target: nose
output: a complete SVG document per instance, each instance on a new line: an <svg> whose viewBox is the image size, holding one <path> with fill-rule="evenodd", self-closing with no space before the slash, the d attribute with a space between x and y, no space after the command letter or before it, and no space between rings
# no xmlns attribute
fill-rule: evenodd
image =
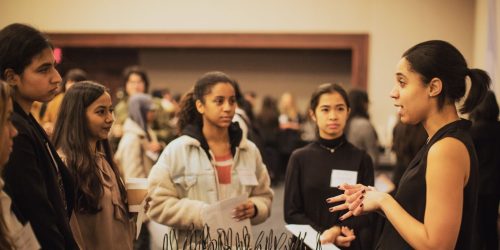
<svg viewBox="0 0 500 250"><path fill-rule="evenodd" d="M62 78L59 73L55 67L53 69L53 75L51 81L52 79L52 83L59 84L63 83L62 82Z"/></svg>
<svg viewBox="0 0 500 250"><path fill-rule="evenodd" d="M106 122L109 123L113 123L115 121L114 116L115 115L111 112L108 112L108 115L106 117Z"/></svg>
<svg viewBox="0 0 500 250"><path fill-rule="evenodd" d="M234 105L235 104L230 103L229 101L225 101L223 106L223 110L227 112L228 111L230 111Z"/></svg>
<svg viewBox="0 0 500 250"><path fill-rule="evenodd" d="M335 120L337 119L337 115L335 110L331 110L328 115L328 118L331 120Z"/></svg>
<svg viewBox="0 0 500 250"><path fill-rule="evenodd" d="M390 96L391 98L396 99L399 97L399 91L397 86L395 85L390 92Z"/></svg>

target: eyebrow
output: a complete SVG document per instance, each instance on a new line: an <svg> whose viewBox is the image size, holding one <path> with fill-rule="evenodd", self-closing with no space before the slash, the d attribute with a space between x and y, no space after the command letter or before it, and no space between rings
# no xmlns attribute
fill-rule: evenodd
<svg viewBox="0 0 500 250"><path fill-rule="evenodd" d="M109 108L105 105L101 105L97 106L94 110L96 110L102 108Z"/></svg>
<svg viewBox="0 0 500 250"><path fill-rule="evenodd" d="M336 107L340 107L338 106L346 107L347 105L343 103L339 103L341 104L336 104L332 106ZM324 105L320 105L320 108L325 107L331 107L332 105L322 104Z"/></svg>
<svg viewBox="0 0 500 250"><path fill-rule="evenodd" d="M40 68L53 66L55 64L48 62L46 62L42 64L37 67L37 69L41 69Z"/></svg>
<svg viewBox="0 0 500 250"><path fill-rule="evenodd" d="M402 73L398 72L397 71L396 76L401 76L406 78L406 76Z"/></svg>

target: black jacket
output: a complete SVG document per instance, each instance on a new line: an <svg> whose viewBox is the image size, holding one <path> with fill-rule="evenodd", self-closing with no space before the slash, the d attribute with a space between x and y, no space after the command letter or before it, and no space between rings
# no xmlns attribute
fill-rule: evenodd
<svg viewBox="0 0 500 250"><path fill-rule="evenodd" d="M68 170L57 154L44 131L32 116L25 113L19 105L14 102L13 124L18 129L18 134L14 139L13 151L4 170L5 190L9 195L21 214L17 218L24 218L29 221L39 242L43 249L78 249L69 225L69 220L74 202L74 183ZM56 166L52 163L55 161L58 166L65 192L66 208L60 191Z"/></svg>

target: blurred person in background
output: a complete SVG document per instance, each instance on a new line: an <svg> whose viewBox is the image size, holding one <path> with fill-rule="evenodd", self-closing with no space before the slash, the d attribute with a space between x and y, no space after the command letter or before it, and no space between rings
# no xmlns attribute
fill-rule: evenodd
<svg viewBox="0 0 500 250"><path fill-rule="evenodd" d="M111 131L110 140L112 147L112 149L116 150L119 142L123 134L123 124L128 116L128 101L129 97L135 94L140 93L148 93L149 85L150 85L149 78L145 70L138 66L134 65L135 66L130 66L124 69L123 74L123 83L124 95L115 106L115 123L114 123Z"/></svg>
<svg viewBox="0 0 500 250"><path fill-rule="evenodd" d="M269 174L271 178L271 182L273 185L276 184L276 177L278 172L281 171L280 162L280 153L278 149L279 145L279 137L278 139L280 129L279 126L279 112L277 104L277 100L273 97L269 96L265 96L263 100L262 106L261 110L256 119L256 124L261 134L262 142L262 149L261 151L264 163L266 164Z"/></svg>
<svg viewBox="0 0 500 250"><path fill-rule="evenodd" d="M177 124L177 117L176 115L179 110L178 102L174 100L170 90L166 89L159 89L152 92L153 100L157 108L156 114L156 118L152 123L151 127L156 134L158 139L162 144L167 145L171 141L177 137L176 122Z"/></svg>
<svg viewBox="0 0 500 250"><path fill-rule="evenodd" d="M410 124L405 124L400 121L396 125L393 130L393 138L392 149L396 155L396 165L394 169L393 176L393 181L396 187L397 187L402 176L411 161L426 142L427 138L427 134L425 130L421 124L414 125Z"/></svg>
<svg viewBox="0 0 500 250"><path fill-rule="evenodd" d="M45 111L41 119L41 123L47 134L51 137L57 117L59 113L60 106L64 97L64 93L75 83L81 81L87 80L88 76L86 72L79 68L75 68L69 70L64 77L61 86L61 92L51 101L47 103L43 103L42 106L45 105Z"/></svg>
<svg viewBox="0 0 500 250"><path fill-rule="evenodd" d="M367 152L371 157L375 167L376 168L378 164L379 146L378 136L375 129L369 119L368 109L369 101L367 93L362 90L351 90L349 93L349 98L351 105L351 112L347 123L346 132L347 140L357 147Z"/></svg>
<svg viewBox="0 0 500 250"><path fill-rule="evenodd" d="M290 156L294 150L303 146L304 144L301 137L301 124L303 120L297 107L294 96L289 92L284 92L279 101L278 108L280 113L279 118L279 124L280 130L278 140L279 144L280 156L280 165L281 169L276 173L275 178L278 180L283 180L286 170L286 169Z"/></svg>
<svg viewBox="0 0 500 250"><path fill-rule="evenodd" d="M479 185L478 208L478 217L479 249L498 249L498 212L500 196L500 155L498 150L500 149L500 123L498 119L499 113L499 107L495 95L492 91L488 91L484 100L471 112L470 117L473 123L471 130L471 134L476 150L479 163Z"/></svg>

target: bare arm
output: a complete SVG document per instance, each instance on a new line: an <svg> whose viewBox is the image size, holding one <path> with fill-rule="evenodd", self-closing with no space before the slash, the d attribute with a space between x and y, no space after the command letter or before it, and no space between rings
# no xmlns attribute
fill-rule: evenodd
<svg viewBox="0 0 500 250"><path fill-rule="evenodd" d="M400 234L413 248L420 249L454 249L457 240L461 224L463 201L463 191L468 175L470 167L469 156L468 152L464 144L453 138L445 138L432 146L429 152L427 161L426 182L426 187L427 191L424 223L419 222L404 210L393 198L388 195L380 202L380 207L391 223Z"/></svg>
<svg viewBox="0 0 500 250"><path fill-rule="evenodd" d="M358 215L364 212L380 210L384 213L389 221L403 238L415 249L453 249L457 241L461 223L463 202L463 191L468 179L470 167L469 154L464 144L454 138L449 137L439 141L432 146L428 154L426 176L426 202L424 224L417 220L401 207L393 197L385 193L364 189L366 193L359 189L359 184L355 186L347 186L344 194L330 199L331 203L346 199L344 204L334 207L333 211L344 209L350 209L349 215Z"/></svg>

